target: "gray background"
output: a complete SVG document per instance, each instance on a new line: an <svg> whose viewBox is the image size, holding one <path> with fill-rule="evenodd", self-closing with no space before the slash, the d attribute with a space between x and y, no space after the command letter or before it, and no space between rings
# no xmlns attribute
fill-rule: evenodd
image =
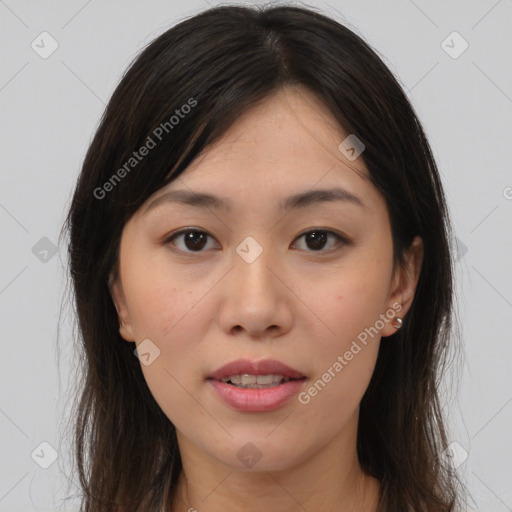
<svg viewBox="0 0 512 512"><path fill-rule="evenodd" d="M0 226L2 243L0 273L0 391L0 511L56 510L53 500L65 500L66 510L76 510L75 489L69 467L69 447L62 425L68 414L73 359L70 308L65 306L60 319L60 358L56 339L61 305L65 292L65 246L57 251L58 236L82 159L107 102L122 73L141 47L179 20L215 4L211 1L190 1L184 6L176 1L42 1L0 0L0 99L1 117ZM359 33L377 50L401 82L425 127L445 185L456 236L458 314L464 345L458 372L446 373L444 396L452 427L453 463L470 489L469 510L496 512L512 511L512 379L511 375L512 283L511 256L512 238L512 174L510 168L512 124L512 0L453 1L399 0L393 2L340 0L329 2L310 2ZM46 30L59 46L47 59L40 54L51 49L51 39L39 35Z"/></svg>

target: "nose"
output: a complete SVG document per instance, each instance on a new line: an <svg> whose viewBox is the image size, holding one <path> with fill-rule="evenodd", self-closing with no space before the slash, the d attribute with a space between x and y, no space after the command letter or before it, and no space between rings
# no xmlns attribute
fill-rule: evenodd
<svg viewBox="0 0 512 512"><path fill-rule="evenodd" d="M235 251L233 258L233 266L226 278L228 284L224 287L220 317L220 324L223 331L230 335L245 336L260 338L274 338L282 335L290 330L293 322L293 318L290 306L290 302L293 295L287 286L282 266L270 257L271 249L265 249L254 261L246 260Z"/></svg>

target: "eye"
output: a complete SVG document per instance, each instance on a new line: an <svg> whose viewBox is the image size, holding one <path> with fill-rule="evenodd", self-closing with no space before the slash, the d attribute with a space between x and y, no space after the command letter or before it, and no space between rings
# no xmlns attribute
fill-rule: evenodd
<svg viewBox="0 0 512 512"><path fill-rule="evenodd" d="M207 238L214 239L206 232L200 229L186 228L172 234L163 241L163 245L170 244L176 247L179 251L187 253L195 253L204 252L203 249L208 248ZM303 238L308 248L312 250L308 252L330 252L332 248L324 250L330 235L336 242L333 247L347 243L347 240L333 231L321 229L314 229L301 234L296 240ZM175 240L181 241L181 244L175 243Z"/></svg>
<svg viewBox="0 0 512 512"><path fill-rule="evenodd" d="M328 230L319 229L315 229L306 232L300 235L297 239L298 240L305 237L305 244L313 250L309 252L318 252L323 250L331 234L337 241L338 245L342 244L347 243L346 239L336 233ZM330 249L328 249L322 252L330 252Z"/></svg>
<svg viewBox="0 0 512 512"><path fill-rule="evenodd" d="M174 239L181 239L184 244L177 248L183 252L204 252L202 251L207 245L207 238L211 238L207 232L197 229L187 228L179 231L166 238L164 244L172 243L172 245L178 245L174 243ZM186 235L184 239L182 235Z"/></svg>

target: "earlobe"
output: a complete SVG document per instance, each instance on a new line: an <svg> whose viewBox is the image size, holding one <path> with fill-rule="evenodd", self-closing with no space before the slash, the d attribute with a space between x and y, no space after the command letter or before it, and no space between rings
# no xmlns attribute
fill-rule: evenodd
<svg viewBox="0 0 512 512"><path fill-rule="evenodd" d="M130 322L123 290L118 278L114 277L112 273L109 276L108 285L112 299L118 315L119 327L119 333L125 340L130 342L134 341L132 329Z"/></svg>
<svg viewBox="0 0 512 512"><path fill-rule="evenodd" d="M385 325L381 332L381 337L386 337L390 336L395 333L403 327L405 320L403 317L404 314L399 311L389 309L395 312L395 316L388 320ZM386 313L386 318L389 318Z"/></svg>
<svg viewBox="0 0 512 512"><path fill-rule="evenodd" d="M120 321L119 326L119 332L125 341L131 342L135 342L133 335L131 327L129 324L127 325L122 321Z"/></svg>

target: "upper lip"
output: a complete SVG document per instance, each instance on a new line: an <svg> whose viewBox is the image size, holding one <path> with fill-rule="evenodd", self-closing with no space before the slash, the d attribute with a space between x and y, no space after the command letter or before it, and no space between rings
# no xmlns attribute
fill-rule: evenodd
<svg viewBox="0 0 512 512"><path fill-rule="evenodd" d="M208 379L220 380L224 377L246 374L251 375L267 375L271 374L280 375L292 379L300 379L306 376L300 372L279 361L271 359L267 359L258 361L254 361L247 359L239 359L228 363L218 369L209 375Z"/></svg>

